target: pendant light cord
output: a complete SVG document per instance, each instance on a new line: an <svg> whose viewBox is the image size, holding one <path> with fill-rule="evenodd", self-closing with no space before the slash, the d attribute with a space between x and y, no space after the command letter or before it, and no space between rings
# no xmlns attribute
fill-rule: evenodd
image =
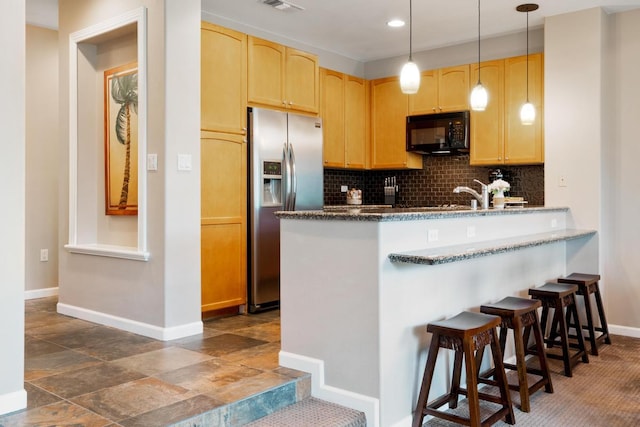
<svg viewBox="0 0 640 427"><path fill-rule="evenodd" d="M480 74L480 47L480 0L478 0L478 83L476 84L481 85Z"/></svg>
<svg viewBox="0 0 640 427"><path fill-rule="evenodd" d="M527 103L529 103L529 12L528 10L526 14L527 18L527 22L526 43L526 50L527 54L526 59L526 75L527 97Z"/></svg>
<svg viewBox="0 0 640 427"><path fill-rule="evenodd" d="M409 61L413 62L412 61L412 0L410 0L410 50Z"/></svg>

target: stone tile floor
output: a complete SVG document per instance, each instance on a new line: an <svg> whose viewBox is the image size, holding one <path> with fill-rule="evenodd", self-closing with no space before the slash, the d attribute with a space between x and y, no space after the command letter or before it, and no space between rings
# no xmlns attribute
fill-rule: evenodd
<svg viewBox="0 0 640 427"><path fill-rule="evenodd" d="M278 366L280 344L280 319L278 310L252 315L238 315L205 321L202 335L164 342L84 321L56 313L57 296L25 301L25 388L28 393L28 408L0 417L0 427L69 425L80 426L139 426L166 425L238 400L259 392L289 382L303 373Z"/></svg>

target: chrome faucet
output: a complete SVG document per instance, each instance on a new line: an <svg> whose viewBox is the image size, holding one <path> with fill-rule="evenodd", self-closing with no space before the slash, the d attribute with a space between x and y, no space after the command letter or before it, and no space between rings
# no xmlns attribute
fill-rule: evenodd
<svg viewBox="0 0 640 427"><path fill-rule="evenodd" d="M481 209L489 209L489 197L488 186L480 181L476 179L473 180L481 185L481 194L469 187L465 186L459 186L453 189L453 193L468 193L475 197L481 205Z"/></svg>

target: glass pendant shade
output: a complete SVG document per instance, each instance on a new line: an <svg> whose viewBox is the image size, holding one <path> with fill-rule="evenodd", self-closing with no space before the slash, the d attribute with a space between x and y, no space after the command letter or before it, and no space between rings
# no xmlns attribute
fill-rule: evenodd
<svg viewBox="0 0 640 427"><path fill-rule="evenodd" d="M536 112L535 108L533 104L528 102L521 107L520 114L521 123L524 125L532 125L535 121Z"/></svg>
<svg viewBox="0 0 640 427"><path fill-rule="evenodd" d="M401 89L403 93L408 94L414 94L418 91L420 84L420 72L416 64L412 61L408 61L403 67L401 71L400 80Z"/></svg>
<svg viewBox="0 0 640 427"><path fill-rule="evenodd" d="M470 98L470 103L472 110L477 111L484 111L488 103L488 92L480 82L473 88Z"/></svg>

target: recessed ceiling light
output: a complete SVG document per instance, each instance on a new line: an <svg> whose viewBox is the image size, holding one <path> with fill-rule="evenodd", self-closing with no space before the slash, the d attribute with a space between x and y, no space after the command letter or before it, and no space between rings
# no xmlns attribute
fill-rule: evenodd
<svg viewBox="0 0 640 427"><path fill-rule="evenodd" d="M389 21L388 20L387 25L390 27L401 27L405 25L405 22L402 20L398 19L394 19Z"/></svg>

